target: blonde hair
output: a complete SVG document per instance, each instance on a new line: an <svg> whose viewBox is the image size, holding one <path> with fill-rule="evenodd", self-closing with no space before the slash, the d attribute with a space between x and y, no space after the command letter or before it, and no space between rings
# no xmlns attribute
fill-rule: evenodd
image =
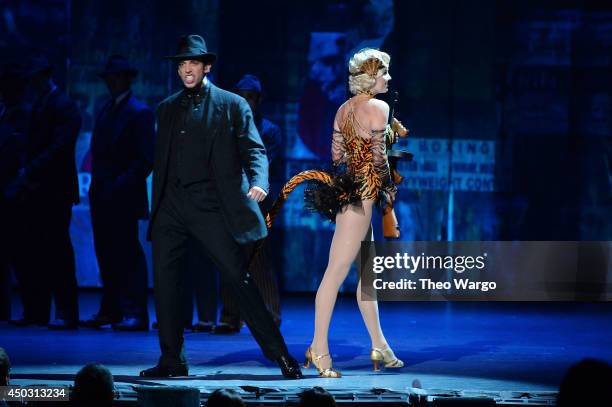
<svg viewBox="0 0 612 407"><path fill-rule="evenodd" d="M349 80L348 78L349 89L352 94L368 93L375 84L377 78L382 75L381 70L388 69L390 61L390 55L377 49L366 48L359 51L352 56L349 62Z"/></svg>

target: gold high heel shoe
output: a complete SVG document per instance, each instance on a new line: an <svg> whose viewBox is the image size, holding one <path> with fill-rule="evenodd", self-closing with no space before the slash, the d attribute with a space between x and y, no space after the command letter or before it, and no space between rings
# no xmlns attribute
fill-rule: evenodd
<svg viewBox="0 0 612 407"><path fill-rule="evenodd" d="M404 366L403 361L397 358L392 351L388 346L383 349L379 348L373 348L370 357L374 366L374 371L380 371L380 362L382 362L385 368L400 368Z"/></svg>
<svg viewBox="0 0 612 407"><path fill-rule="evenodd" d="M305 357L304 368L309 368L310 364L312 363L318 371L319 376L326 378L339 378L342 376L340 372L336 370L331 367L324 369L320 368L319 360L325 357L329 357L331 362L331 357L329 353L322 355L318 355L311 350L310 346L305 353Z"/></svg>

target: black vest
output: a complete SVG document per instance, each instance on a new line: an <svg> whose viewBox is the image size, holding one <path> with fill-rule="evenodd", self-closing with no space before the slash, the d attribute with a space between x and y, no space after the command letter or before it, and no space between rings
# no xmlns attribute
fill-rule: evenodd
<svg viewBox="0 0 612 407"><path fill-rule="evenodd" d="M175 117L172 133L172 138L168 168L168 182L184 186L205 181L212 181L213 177L210 164L208 151L209 147L209 135L205 130L203 119L207 113L208 104L206 99L209 92L209 86L205 86L196 93L184 91L180 103L175 106L172 113Z"/></svg>

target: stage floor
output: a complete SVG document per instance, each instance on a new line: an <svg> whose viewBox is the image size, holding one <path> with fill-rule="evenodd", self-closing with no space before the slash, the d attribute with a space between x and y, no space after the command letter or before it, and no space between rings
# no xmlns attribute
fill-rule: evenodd
<svg viewBox="0 0 612 407"><path fill-rule="evenodd" d="M432 394L460 392L464 394L489 394L499 398L515 398L524 393L549 399L553 396L567 368L583 358L590 357L612 361L612 304L558 303L422 303L384 303L380 305L383 328L388 341L406 366L400 370L373 372L369 357L369 339L353 297L340 297L332 321L330 345L335 365L345 376L340 379L320 379L312 369L305 370L306 379L297 381L282 380L278 368L263 357L246 327L238 335L220 336L202 333L186 333L186 349L190 367L190 377L167 380L142 380L136 376L140 370L155 364L159 353L156 331L133 333L120 333L107 330L50 331L45 328L16 328L0 322L0 346L6 349L12 361L12 384L71 384L78 369L87 362L98 362L107 366L115 376L117 387L124 395L133 394L132 385L157 383L196 386L206 393L221 387L241 388L242 393L249 386L291 393L317 385L336 392L368 392L373 388L385 389L402 394L421 391L413 388L414 380L419 380L425 392ZM292 354L300 361L313 333L313 296L288 298L284 300L282 331ZM98 294L83 293L81 304L81 317L88 317L96 311Z"/></svg>

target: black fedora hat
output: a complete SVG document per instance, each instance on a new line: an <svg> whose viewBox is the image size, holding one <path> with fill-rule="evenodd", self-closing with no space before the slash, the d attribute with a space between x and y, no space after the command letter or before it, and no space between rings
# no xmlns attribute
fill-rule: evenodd
<svg viewBox="0 0 612 407"><path fill-rule="evenodd" d="M98 76L103 78L104 77L112 74L127 73L133 77L138 74L138 70L132 67L126 57L119 55L111 55L108 59L106 64L104 70L97 73Z"/></svg>
<svg viewBox="0 0 612 407"><path fill-rule="evenodd" d="M204 62L213 63L216 59L216 54L208 52L205 41L200 35L191 34L180 38L177 54L172 56L166 56L165 58L176 61L187 60L199 60Z"/></svg>

